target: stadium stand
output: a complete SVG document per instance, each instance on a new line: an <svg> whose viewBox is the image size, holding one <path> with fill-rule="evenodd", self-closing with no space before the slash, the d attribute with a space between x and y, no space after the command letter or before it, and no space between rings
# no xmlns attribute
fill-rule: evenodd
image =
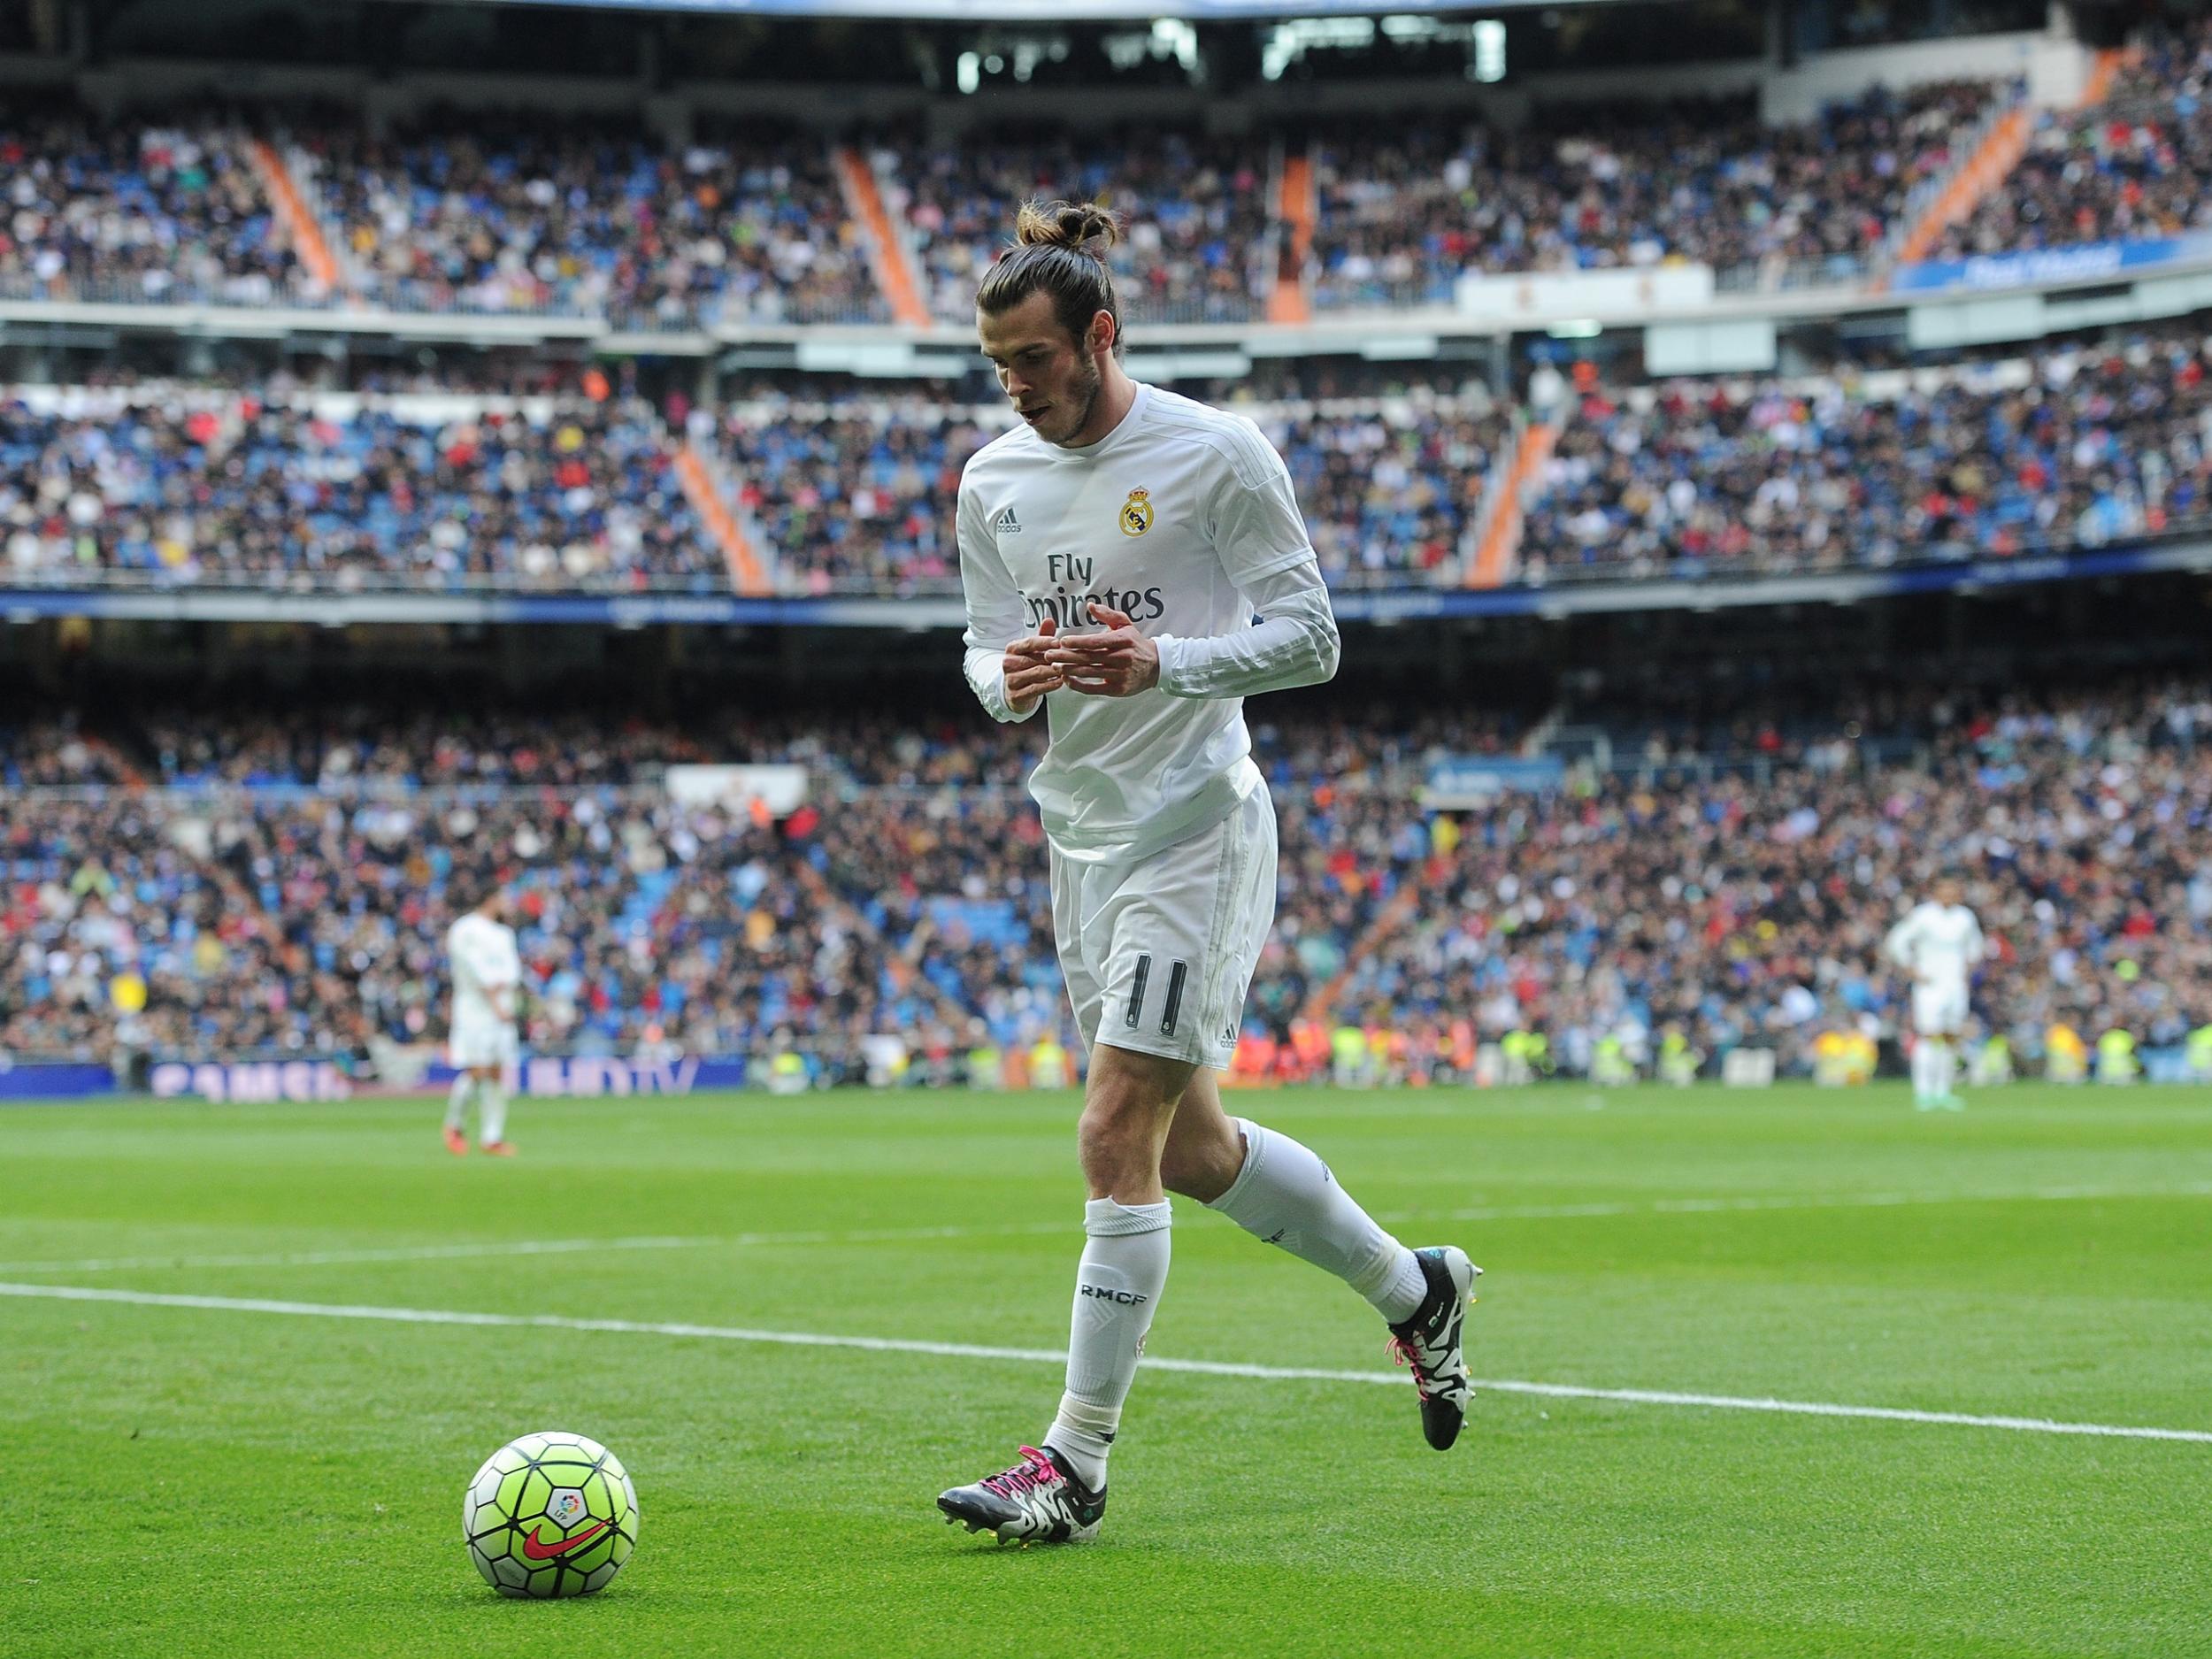
<svg viewBox="0 0 2212 1659"><path fill-rule="evenodd" d="M1434 121L1218 137L1169 127L1103 136L1038 131L954 144L879 136L866 146L883 199L920 270L930 314L964 322L979 274L1006 242L1008 203L1033 196L1093 196L1127 213L1126 236L1113 256L1132 321L1242 322L1263 316L1286 239L1276 185L1287 157L1310 165L1316 181L1312 297L1325 310L1448 303L1456 274L1708 262L1719 269L1855 280L1900 224L1913 189L1956 165L1974 133L2016 90L1963 80L1841 103L1801 126L1767 127L1741 103L1550 111L1517 131ZM407 311L604 315L625 328L690 328L711 322L883 322L892 316L826 146L812 137L749 135L678 144L618 126L445 112L422 116L388 137L328 118L284 128L305 211L336 254L342 298ZM0 131L12 218L0 243L0 275L18 295L257 304L333 299L304 270L249 157L246 130L199 111L119 127L65 108Z"/></svg>
<svg viewBox="0 0 2212 1659"><path fill-rule="evenodd" d="M608 591L726 592L729 574L674 480L682 431L637 396L367 395L144 383L99 388L18 387L0 394L0 529L6 572L15 582ZM2208 512L2207 343L2199 321L2187 320L1937 367L1590 386L1574 398L1525 499L1517 580L1769 575L2090 549L2200 526ZM962 465L1009 421L1004 407L925 392L872 394L813 387L744 395L703 418L722 485L787 594L952 594L958 583L949 527ZM1409 374L1389 393L1241 402L1287 460L1328 579L1340 588L1463 584L1519 418L1478 387Z"/></svg>
<svg viewBox="0 0 2212 1659"><path fill-rule="evenodd" d="M1339 308L1445 304L1457 273L1647 266L1689 259L1726 273L1761 266L1775 280L1791 270L1838 281L1857 278L1900 222L1914 188L1962 159L1962 149L1993 107L2014 94L1985 81L1949 81L1838 104L1802 126L1767 127L1744 102L1616 111L1609 120L1585 107L1548 111L1523 130L1391 126L1317 136L1314 145L1320 209L1315 244L1317 304Z"/></svg>
<svg viewBox="0 0 2212 1659"><path fill-rule="evenodd" d="M2162 534L2202 521L2208 511L2206 342L2193 323L2149 328L2108 342L2056 345L2030 357L2007 357L1939 369L1724 382L1671 381L1583 396L1568 421L1528 512L1521 546L1525 577L1555 580L1592 574L1695 576L1731 570L1765 572L2046 552Z"/></svg>
<svg viewBox="0 0 2212 1659"><path fill-rule="evenodd" d="M547 1052L618 1053L656 1043L713 1055L797 1045L826 1078L859 1075L865 1036L902 1031L941 1050L1071 1034L1056 986L1039 826L1011 781L1026 760L1020 736L961 721L913 727L888 719L710 723L692 731L497 718L478 725L356 716L159 720L108 736L52 723L7 735L0 827L8 883L0 966L0 1044L20 1056L205 1054L361 1058L372 1037L403 1043L438 1036L446 882L455 871L503 871L518 895L531 992L527 1041ZM1941 866L1959 865L1997 951L1977 987L1977 1009L2031 1060L2056 1021L2170 1041L2212 1014L2212 687L2177 681L1954 707L1931 694L1883 720L1753 722L1740 738L1667 725L1621 727L1615 766L1568 768L1558 787L1432 811L1420 793L1440 756L1509 752L1525 734L1504 724L1445 718L1386 733L1351 719L1262 722L1255 733L1282 818L1279 923L1248 1004L1247 1033L1294 1071L1316 1031L1345 1024L1391 1034L1400 1071L1455 1076L1474 1046L1522 1029L1545 1032L1561 1066L1578 1073L1607 1035L1643 1054L1671 1027L1706 1056L1763 1046L1801 1071L1825 1031L1893 1032L1902 994L1877 957L1892 914ZM799 761L816 775L813 798L781 818L733 803L681 806L657 782L666 763L703 755ZM117 979L142 981L143 1011L118 1013Z"/></svg>
<svg viewBox="0 0 2212 1659"><path fill-rule="evenodd" d="M1126 216L1124 238L1111 257L1132 321L1239 321L1258 315L1269 235L1270 146L1264 142L1211 139L1193 133L1164 131L1101 137L1051 134L944 147L904 143L875 147L874 165L889 204L900 213L928 280L930 309L943 320L967 322L980 275L1009 241L1008 203L1031 198L1097 199Z"/></svg>
<svg viewBox="0 0 2212 1659"><path fill-rule="evenodd" d="M445 118L386 142L338 131L320 136L327 214L336 222L364 288L400 309L606 313L628 327L693 326L716 316L759 321L863 321L887 316L821 145L796 139L667 146L633 134L594 133L572 122L534 126Z"/></svg>
<svg viewBox="0 0 2212 1659"><path fill-rule="evenodd" d="M73 110L17 106L0 120L0 290L6 297L77 297L150 303L200 298L250 306L299 296L308 280L280 234L236 131L196 113L159 123L102 121Z"/></svg>
<svg viewBox="0 0 2212 1659"><path fill-rule="evenodd" d="M181 386L107 388L18 388L0 407L0 514L5 515L5 571L17 584L114 580L152 584L439 589L481 586L617 590L657 585L703 590L726 585L726 574L672 479L674 455L657 412L630 399L475 400L436 396L370 404L341 394L278 402L260 393Z"/></svg>
<svg viewBox="0 0 2212 1659"><path fill-rule="evenodd" d="M2202 183L2212 168L2212 111L2205 104L2208 79L2212 77L2212 27L2200 19L2178 31L2154 33L2134 60L2120 71L2103 101L2084 111L2046 111L2036 119L2024 155L2001 188L1987 194L1969 219L1947 231L1937 257L1950 259L2086 243L2173 236L2212 228Z"/></svg>

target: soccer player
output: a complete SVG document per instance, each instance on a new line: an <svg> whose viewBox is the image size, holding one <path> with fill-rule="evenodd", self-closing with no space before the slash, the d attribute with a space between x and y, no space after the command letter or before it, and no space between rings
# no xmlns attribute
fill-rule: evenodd
<svg viewBox="0 0 2212 1659"><path fill-rule="evenodd" d="M1889 932L1884 953L1912 977L1911 1015L1916 1039L1910 1058L1916 1107L1922 1110L1962 1109L1963 1103L1954 1092L1956 1058L1954 1046L1962 1035L1969 1018L1969 983L1971 967L1984 958L1985 941L1978 919L1962 903L1962 884L1955 874L1945 873L1935 883L1932 899L1919 903Z"/></svg>
<svg viewBox="0 0 2212 1659"><path fill-rule="evenodd" d="M1048 743L1029 781L1048 837L1055 934L1064 979L1091 1060L1077 1144L1088 1193L1063 1399L1040 1448L1024 1448L1012 1468L939 1497L946 1517L1006 1540L1081 1540L1095 1534L1105 1506L1107 1459L1170 1266L1171 1191L1208 1204L1248 1232L1343 1279L1380 1312L1417 1385L1426 1440L1442 1450L1458 1435L1470 1392L1461 1334L1475 1268L1456 1247L1408 1249L1369 1216L1299 1141L1225 1113L1215 1078L1230 1064L1249 980L1272 919L1277 885L1276 820L1240 710L1244 695L1329 680L1339 660L1339 634L1285 465L1252 422L1131 379L1122 367L1120 316L1104 253L1118 228L1103 209L1056 203L1022 207L1016 242L983 279L977 302L979 341L1021 422L969 461L958 491L957 536L967 611L965 674L987 711L1006 722L1048 711Z"/></svg>
<svg viewBox="0 0 2212 1659"><path fill-rule="evenodd" d="M522 969L515 933L503 920L506 900L496 882L492 880L472 908L456 920L447 932L447 949L453 979L449 1054L456 1071L444 1125L445 1146L457 1156L468 1151L464 1123L472 1096L478 1102L481 1149L490 1156L511 1156L514 1148L503 1138L507 1109L505 1074L519 1059L516 1003Z"/></svg>

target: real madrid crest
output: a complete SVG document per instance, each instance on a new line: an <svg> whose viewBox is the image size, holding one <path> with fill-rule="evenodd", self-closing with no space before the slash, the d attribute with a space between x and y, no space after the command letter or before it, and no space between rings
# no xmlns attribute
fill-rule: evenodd
<svg viewBox="0 0 2212 1659"><path fill-rule="evenodd" d="M1125 535L1134 537L1146 534L1153 522L1154 511L1145 488L1136 488L1130 492L1119 511L1119 527Z"/></svg>

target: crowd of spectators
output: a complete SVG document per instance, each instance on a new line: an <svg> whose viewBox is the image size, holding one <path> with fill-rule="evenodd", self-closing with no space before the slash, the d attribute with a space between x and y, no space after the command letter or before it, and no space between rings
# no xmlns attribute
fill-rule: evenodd
<svg viewBox="0 0 2212 1659"><path fill-rule="evenodd" d="M1158 129L1108 135L1038 134L1010 140L878 147L873 161L887 206L899 218L923 274L932 314L955 323L970 320L982 273L1010 242L1014 207L1028 198L1101 202L1123 218L1123 236L1110 256L1125 313L1132 321L1234 321L1256 317L1273 253L1268 188L1271 150L1267 140L1213 138L1193 132Z"/></svg>
<svg viewBox="0 0 2212 1659"><path fill-rule="evenodd" d="M967 458L1011 421L1008 410L972 409L923 396L811 403L776 398L733 406L718 427L726 472L736 483L738 498L790 588L803 593L949 591L957 587L959 560L953 531L960 472Z"/></svg>
<svg viewBox="0 0 2212 1659"><path fill-rule="evenodd" d="M0 569L17 583L111 578L169 585L273 586L342 590L379 586L434 590L484 586L617 591L652 586L713 592L728 585L719 549L695 521L675 472L675 453L657 412L636 397L567 397L510 403L305 399L278 403L254 394L175 387L111 390L23 388L0 403Z"/></svg>
<svg viewBox="0 0 2212 1659"><path fill-rule="evenodd" d="M953 532L959 474L968 457L1011 422L1004 406L972 407L910 396L904 398L851 397L833 403L760 399L731 407L718 427L725 469L789 588L805 593L956 591L959 568ZM1482 394L1419 387L1393 396L1231 402L1253 416L1287 462L1325 578L1338 586L1457 580L1480 528L1479 508L1511 426L1509 412Z"/></svg>
<svg viewBox="0 0 2212 1659"><path fill-rule="evenodd" d="M1624 110L1604 120L1586 107L1548 112L1519 130L1402 122L1316 136L1315 302L1326 307L1448 303L1459 273L1647 267L1687 260L1725 271L1758 266L1776 279L1801 269L1837 280L1853 280L1902 219L1913 189L1955 165L2004 90L1987 81L1950 81L1895 93L1878 88L1798 126L1766 126L1742 99Z"/></svg>
<svg viewBox="0 0 2212 1659"><path fill-rule="evenodd" d="M2024 157L2001 183L1985 196L1970 216L1947 229L1930 257L1947 260L2116 241L2153 240L2212 231L2212 211L2203 183L2212 170L2212 24L2200 21L2182 32L2159 35L2116 74L2106 98L2088 110L2047 110L2036 116Z"/></svg>
<svg viewBox="0 0 2212 1659"><path fill-rule="evenodd" d="M125 782L173 789L310 790L327 795L403 795L420 791L661 786L673 764L796 764L836 790L1018 787L1025 770L1025 733L1018 726L822 713L697 712L680 726L644 720L620 711L480 712L457 721L450 706L407 710L385 699L252 713L188 709L131 718L111 740L82 723L35 726L16 741L0 728L0 765L38 769L0 772L0 780L19 787Z"/></svg>
<svg viewBox="0 0 2212 1659"><path fill-rule="evenodd" d="M72 110L37 116L27 111L0 120L0 294L19 298L79 297L146 303L201 299L251 305L301 296L310 284L276 223L235 130L197 118L175 124L102 120Z"/></svg>
<svg viewBox="0 0 2212 1659"><path fill-rule="evenodd" d="M1287 250L1273 193L1283 157L1304 150L1314 161L1313 299L1324 309L1447 303L1460 273L1635 268L1689 260L1767 279L1854 280L1908 218L1915 189L1950 172L2016 87L1955 80L1896 91L1878 88L1798 124L1766 125L1742 96L1620 107L1559 106L1512 128L1425 117L1223 137L1170 126L1100 134L1044 130L934 143L912 134L873 142L869 157L897 233L914 255L933 316L964 321L980 274L1008 242L1012 204L1029 196L1102 199L1126 221L1113 262L1131 320L1245 320L1260 315ZM711 321L883 321L889 314L826 147L814 135L757 134L673 142L622 125L445 111L379 134L337 119L310 119L284 134L310 212L332 244L342 291L400 308L604 314L622 326L690 327ZM243 125L202 110L115 119L32 101L0 125L0 287L15 295L254 304L334 298L306 270L249 157ZM2152 39L2093 110L2043 111L2019 167L1938 242L1937 258L2199 233L2212 227L2200 180L2212 167L2212 25Z"/></svg>
<svg viewBox="0 0 2212 1659"><path fill-rule="evenodd" d="M1013 205L1031 196L1101 200L1124 217L1125 235L1110 255L1132 321L1240 321L1259 317L1287 257L1289 234L1274 196L1285 157L1304 152L1316 163L1315 300L1325 308L1445 301L1458 273L1703 263L1853 276L1901 222L1914 188L1947 170L2008 88L1956 81L1897 92L1878 88L1799 125L1767 127L1743 99L1543 111L1522 127L1455 127L1437 117L1227 136L1170 125L1085 134L1057 128L933 142L915 134L875 140L868 151L892 224L914 257L932 315L965 321L980 274L1009 242ZM245 127L201 111L117 120L30 105L0 127L0 284L42 296L260 303L349 297L407 309L604 314L618 326L690 328L711 322L883 321L890 315L827 145L815 134L751 133L675 142L611 119L438 111L376 132L328 114L271 127L338 268L338 296L311 278L248 155ZM2124 83L2126 121L2047 128L2038 143L2050 178L2017 204L2027 241L2047 222L2194 222L2189 158L2202 144L2194 58L2174 47Z"/></svg>
<svg viewBox="0 0 2212 1659"><path fill-rule="evenodd" d="M826 155L818 142L797 138L670 146L634 134L593 133L588 124L532 125L455 117L390 140L334 134L319 140L326 207L364 289L403 309L603 312L628 326L693 326L718 316L745 321L867 321L887 317L856 227L849 220Z"/></svg>
<svg viewBox="0 0 2212 1659"><path fill-rule="evenodd" d="M879 1033L941 1049L1072 1038L1052 955L1043 842L1014 783L1027 751L976 721L711 719L674 733L566 718L464 723L305 716L232 726L185 715L112 736L64 724L0 733L12 787L0 796L0 1048L35 1055L360 1058L379 1043L434 1043L446 1018L442 944L454 875L498 872L513 897L526 970L526 1040L541 1051L761 1054L790 1046L844 1075ZM1829 721L1762 726L1747 753L1654 755L1616 771L1570 768L1556 785L1430 807L1421 791L1439 757L1507 751L1523 734L1509 725L1438 714L1415 727L1354 718L1255 722L1282 826L1278 921L1248 1000L1246 1034L1272 1047L1336 1025L1388 1031L1425 1075L1459 1075L1470 1047L1532 1030L1574 1071L1609 1038L1641 1055L1670 1031L1706 1057L1752 1045L1802 1068L1822 1033L1896 1030L1906 989L1878 952L1888 925L1947 868L1959 871L1993 947L1974 992L1978 1018L2031 1061L2057 1023L2089 1034L2116 1025L2160 1045L2212 1018L2212 687L2176 683L1971 703L1926 700L1882 749ZM703 755L820 764L809 801L780 817L747 800L683 805L649 780L666 759Z"/></svg>
<svg viewBox="0 0 2212 1659"><path fill-rule="evenodd" d="M2188 325L2164 325L2109 342L2053 346L2034 357L1919 373L1722 382L1666 381L1627 390L1591 389L1571 409L1524 521L1521 573L1532 580L1752 573L1873 566L1930 558L1995 557L2092 547L2170 532L2212 515L2212 400L2206 338Z"/></svg>
<svg viewBox="0 0 2212 1659"><path fill-rule="evenodd" d="M955 504L962 466L1011 419L1006 407L944 394L762 390L680 423L593 371L589 388L526 397L257 390L174 383L0 389L0 577L27 585L81 580L319 589L726 592L723 550L692 512L677 466L687 434L780 591L798 595L956 594ZM2190 528L2212 516L2212 388L2201 322L2185 321L1947 366L1618 386L1590 378L1560 406L1557 442L1525 496L1517 575L1525 580L1767 575L2089 549ZM1254 417L1290 471L1326 579L1335 587L1457 585L1466 580L1514 431L1515 414L1481 388L1417 376L1350 396L1312 396L1294 382L1263 400L1234 385L1208 394Z"/></svg>

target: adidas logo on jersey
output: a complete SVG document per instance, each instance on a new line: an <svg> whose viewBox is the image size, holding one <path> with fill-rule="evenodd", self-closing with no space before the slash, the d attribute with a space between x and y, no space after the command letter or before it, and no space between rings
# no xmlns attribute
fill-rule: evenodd
<svg viewBox="0 0 2212 1659"><path fill-rule="evenodd" d="M992 521L991 526L995 534L1005 534L1019 533L1022 528L1013 507L1010 505L1000 511Z"/></svg>

